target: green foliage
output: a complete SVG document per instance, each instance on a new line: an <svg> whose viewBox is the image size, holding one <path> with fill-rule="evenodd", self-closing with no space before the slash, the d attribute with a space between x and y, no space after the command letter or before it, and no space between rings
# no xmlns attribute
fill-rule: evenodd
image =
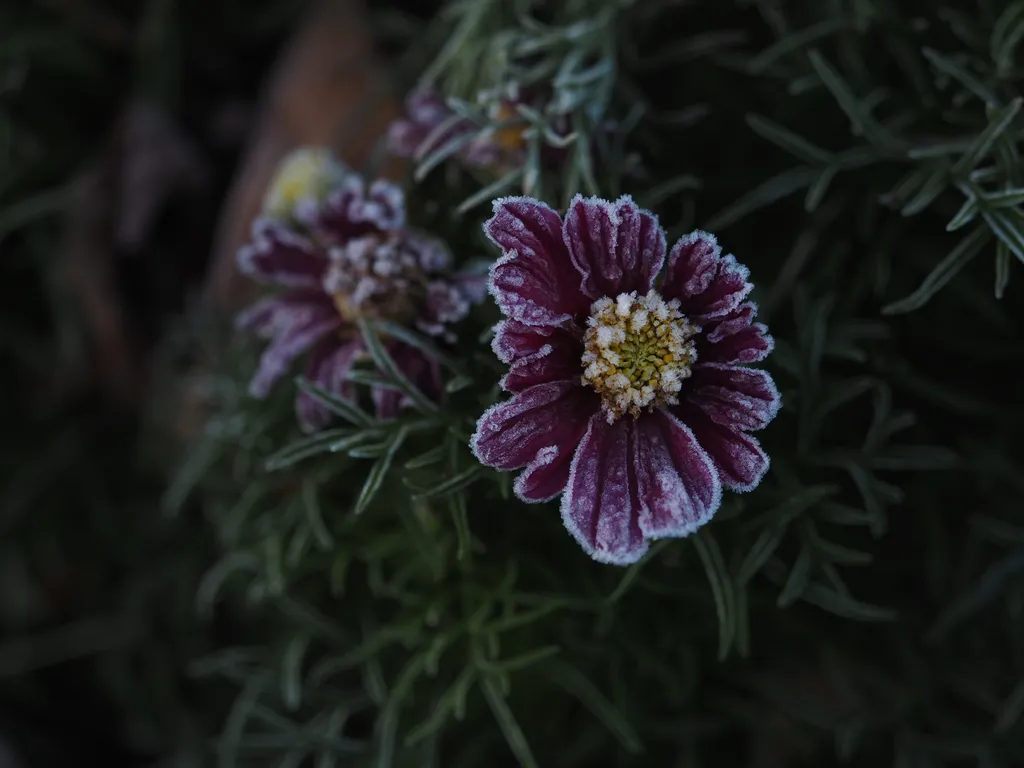
<svg viewBox="0 0 1024 768"><path fill-rule="evenodd" d="M530 145L525 166L494 179L456 174L453 143L418 161L411 198L417 222L450 235L460 254L485 255L475 206L517 187L559 205L571 192L630 193L659 212L674 237L701 222L751 265L762 313L778 340L771 364L785 407L763 437L773 470L754 494L728 497L713 523L690 540L658 542L642 561L622 571L587 561L563 530L553 505L525 506L511 498L509 477L478 466L466 447L475 419L497 396L498 367L484 345L494 313L486 308L463 325L456 351L430 349L445 365L446 395L437 406L401 376L378 339L389 334L423 347L427 341L396 327L362 327L373 362L354 376L365 405L367 386L395 387L414 404L401 419L385 423L298 380L337 416L337 425L310 437L296 434L287 386L266 404L243 394L251 361L223 374L214 416L191 457L204 457L205 472L185 471L225 550L200 589L200 608L242 601L259 629L244 647L228 648L201 662L200 671L234 680L239 693L217 749L221 765L635 765L1014 765L1024 758L1019 723L1024 704L1021 646L1019 425L1024 421L1010 374L1023 362L1014 338L1018 304L995 304L970 263L980 254L995 254L997 298L1012 291L1012 263L1021 256L1016 46L1024 35L1024 3L979 2L975 13L893 1L744 3L725 9L568 0L535 17L526 3L454 3L417 37L436 56L423 78L441 83L456 111L491 132L500 128L472 103L478 90L541 85L542 105L519 113ZM542 164L541 143L570 149L562 165ZM556 125L567 116L574 130L559 139Z"/></svg>
<svg viewBox="0 0 1024 768"><path fill-rule="evenodd" d="M672 238L700 225L751 266L760 312L778 341L769 363L785 407L762 437L773 468L755 492L728 496L713 523L688 540L659 541L642 561L622 570L590 562L562 528L556 504L525 506L512 497L510 476L479 467L467 445L478 415L498 398L499 366L487 346L496 311L485 305L458 328L458 344L442 348L412 331L377 321L359 328L370 354L352 377L359 397L351 404L299 378L257 402L246 391L259 349L196 318L194 335L218 369L174 382L202 395L212 415L156 501L158 478L137 460L134 438L95 416L92 402L54 413L12 413L0 507L5 591L0 677L15 682L0 727L21 734L7 712L40 697L39 669L92 657L91 678L124 710L141 750L197 756L205 718L223 724L209 749L219 766L742 766L1015 766L1024 762L1024 536L1021 432L1018 261L1024 260L1020 69L1024 1L819 0L707 2L573 0L545 3L459 0L425 24L395 11L388 28L412 44L401 69L442 87L456 113L479 126L469 139L520 126L528 149L524 166L491 174L459 168L456 142L418 159L409 181L411 215L421 227L444 236L463 260L494 258L478 227L489 199L522 190L560 206L572 193L629 194L658 213ZM17 86L25 70L74 96L68 112L113 111L118 95L98 88L123 61L68 27L56 32L36 8L0 11L0 239L15 257L5 262L7 308L0 336L17 363L1 381L7 402L17 402L59 346L75 360L84 356L76 319L46 280L67 179L102 135L98 118L86 129L37 105L40 89ZM131 85L175 105L183 35L199 41L223 27L246 41L261 28L283 29L290 2L253 14L248 4L227 1L196 15L187 4L153 2L139 13L149 31ZM418 347L442 362L444 396L435 404L402 375L381 341L389 336ZM100 563L68 612L54 612L47 577L92 559ZM336 417L325 431L305 436L296 427L293 400L302 388ZM495 118L477 100L514 85L538 97L511 117ZM397 389L413 404L395 421L378 422L369 403L370 387ZM188 700L176 675L186 656L201 694ZM145 444L162 461L167 437L157 424ZM40 321L25 304L32 294L56 309Z"/></svg>

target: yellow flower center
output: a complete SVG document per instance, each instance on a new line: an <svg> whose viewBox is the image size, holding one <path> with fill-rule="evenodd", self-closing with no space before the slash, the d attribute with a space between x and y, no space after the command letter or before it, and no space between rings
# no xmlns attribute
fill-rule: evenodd
<svg viewBox="0 0 1024 768"><path fill-rule="evenodd" d="M517 150L525 147L524 126L510 126L497 131L493 137L494 143L506 150ZM507 102L500 102L493 112L493 119L497 122L502 122L510 120L516 117L518 113L514 106Z"/></svg>
<svg viewBox="0 0 1024 768"><path fill-rule="evenodd" d="M646 408L675 403L683 381L689 377L696 358L693 336L700 330L680 312L678 299L667 302L653 290L643 297L634 292L621 294L615 299L604 297L593 303L584 340L582 384L591 386L602 395L604 411L610 424L628 412L635 418Z"/></svg>
<svg viewBox="0 0 1024 768"><path fill-rule="evenodd" d="M294 150L281 161L269 186L263 202L264 213L281 219L290 217L300 199L306 197L319 199L326 195L334 185L338 183L344 174L344 170L329 149L313 147Z"/></svg>

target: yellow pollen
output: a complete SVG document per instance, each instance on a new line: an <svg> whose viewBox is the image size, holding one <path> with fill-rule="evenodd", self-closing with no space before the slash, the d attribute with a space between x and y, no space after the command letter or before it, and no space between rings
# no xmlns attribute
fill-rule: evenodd
<svg viewBox="0 0 1024 768"><path fill-rule="evenodd" d="M584 339L582 384L591 386L602 396L603 408L610 424L628 412L635 418L645 409L678 402L677 396L685 379L689 378L696 356L693 338L699 331L679 310L678 299L667 302L653 290L640 297L634 292L613 298L604 297L593 303Z"/></svg>

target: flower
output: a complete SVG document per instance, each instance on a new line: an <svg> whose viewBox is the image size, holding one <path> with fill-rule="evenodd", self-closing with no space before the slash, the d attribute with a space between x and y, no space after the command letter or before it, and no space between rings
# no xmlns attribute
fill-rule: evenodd
<svg viewBox="0 0 1024 768"><path fill-rule="evenodd" d="M538 200L524 197L499 198L483 230L504 254L491 268L489 289L506 318L496 326L492 349L509 368L500 385L514 397L489 408L480 418L470 446L481 463L504 470L524 469L513 485L519 499L541 503L562 494L561 513L566 528L595 560L624 565L640 559L651 539L687 536L709 520L720 505L723 487L738 491L753 490L768 469L769 459L750 432L767 426L780 408L780 395L769 373L744 365L765 359L774 344L763 324L753 322L757 307L746 299L752 288L747 269L722 252L714 236L698 231L681 238L666 256L666 237L655 215L638 208L628 196L614 202L576 196L564 218Z"/></svg>
<svg viewBox="0 0 1024 768"><path fill-rule="evenodd" d="M449 326L465 317L473 303L483 300L483 283L479 277L451 273L451 256L443 244L406 229L403 190L388 181L376 180L367 188L362 178L348 171L330 189L322 188L319 197L300 195L290 216L286 220L265 215L254 222L252 242L238 252L239 271L261 283L285 289L256 303L237 318L237 326L270 341L250 383L250 393L259 399L267 396L297 358L309 351L306 377L316 385L349 400L354 396L347 378L354 362L366 353L355 321L361 318L399 323L449 342L454 338ZM437 396L440 384L437 362L416 348L393 340L386 340L388 350L403 373L428 394ZM309 395L299 392L296 406L300 426L309 433L323 427L331 415ZM379 417L393 418L406 401L397 391L377 387L371 391Z"/></svg>
<svg viewBox="0 0 1024 768"><path fill-rule="evenodd" d="M288 154L280 163L263 201L263 213L274 218L287 218L306 201L314 203L322 198L341 181L347 171L329 149L321 147L301 147Z"/></svg>
<svg viewBox="0 0 1024 768"><path fill-rule="evenodd" d="M458 115L448 107L442 94L431 86L424 86L410 92L405 101L406 117L393 123L389 130L388 143L392 153L401 157L420 157L442 148L454 141L475 134L458 153L459 159L468 167L489 169L499 171L520 166L525 158L525 126L509 126L492 131L480 129L473 121ZM485 104L489 117L496 124L509 121L516 117L519 98L515 88L503 94L482 94L480 100Z"/></svg>

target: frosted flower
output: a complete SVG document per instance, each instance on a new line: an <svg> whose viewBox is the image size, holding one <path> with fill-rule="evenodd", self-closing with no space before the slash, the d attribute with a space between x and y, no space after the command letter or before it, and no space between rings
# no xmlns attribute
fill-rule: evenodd
<svg viewBox="0 0 1024 768"><path fill-rule="evenodd" d="M458 138L479 130L471 120L456 117L454 112L448 107L442 94L432 87L426 86L412 91L407 97L405 105L406 116L392 124L389 130L388 141L391 152L402 157L422 156L440 148ZM467 167L484 168L499 171L521 165L525 158L524 126L510 126L490 133L484 132L467 143L457 155ZM485 94L480 97L486 104L490 117L496 124L515 118L518 95L514 91L503 95Z"/></svg>
<svg viewBox="0 0 1024 768"><path fill-rule="evenodd" d="M387 320L403 324L445 341L454 340L449 325L466 317L472 304L484 298L481 278L451 273L451 257L443 244L406 229L403 190L388 181L376 180L367 188L361 176L348 172L319 197L299 196L288 218L263 216L254 223L252 242L238 253L239 270L256 281L285 290L260 301L237 317L237 326L270 340L249 387L252 396L265 398L298 358L309 351L306 377L321 387L346 399L354 396L347 379L351 366L365 351L355 321L360 318ZM387 347L401 370L429 396L439 393L438 363L410 345L388 340ZM297 415L304 431L315 431L329 422L329 412L303 392L297 398ZM398 391L375 387L372 394L380 418L393 418L406 402Z"/></svg>
<svg viewBox="0 0 1024 768"><path fill-rule="evenodd" d="M755 323L756 306L749 300L748 269L723 254L713 235L697 231L680 239L666 256L666 237L655 216L638 208L628 196L614 202L576 196L564 218L535 199L520 197L498 199L484 232L504 253L491 269L490 291L506 318L497 327L492 349L509 368L500 385L514 397L491 408L480 417L471 445L481 463L504 470L524 469L513 485L521 500L540 503L561 495L561 513L567 529L594 559L625 565L641 558L651 539L687 536L709 520L720 505L723 487L737 491L753 490L768 469L769 459L750 432L766 427L780 408L780 396L769 373L745 365L762 361L774 346L764 324Z"/></svg>
<svg viewBox="0 0 1024 768"><path fill-rule="evenodd" d="M346 170L329 149L320 147L303 147L293 151L282 160L269 186L263 202L263 213L274 218L287 218L305 201L319 201L344 178Z"/></svg>

